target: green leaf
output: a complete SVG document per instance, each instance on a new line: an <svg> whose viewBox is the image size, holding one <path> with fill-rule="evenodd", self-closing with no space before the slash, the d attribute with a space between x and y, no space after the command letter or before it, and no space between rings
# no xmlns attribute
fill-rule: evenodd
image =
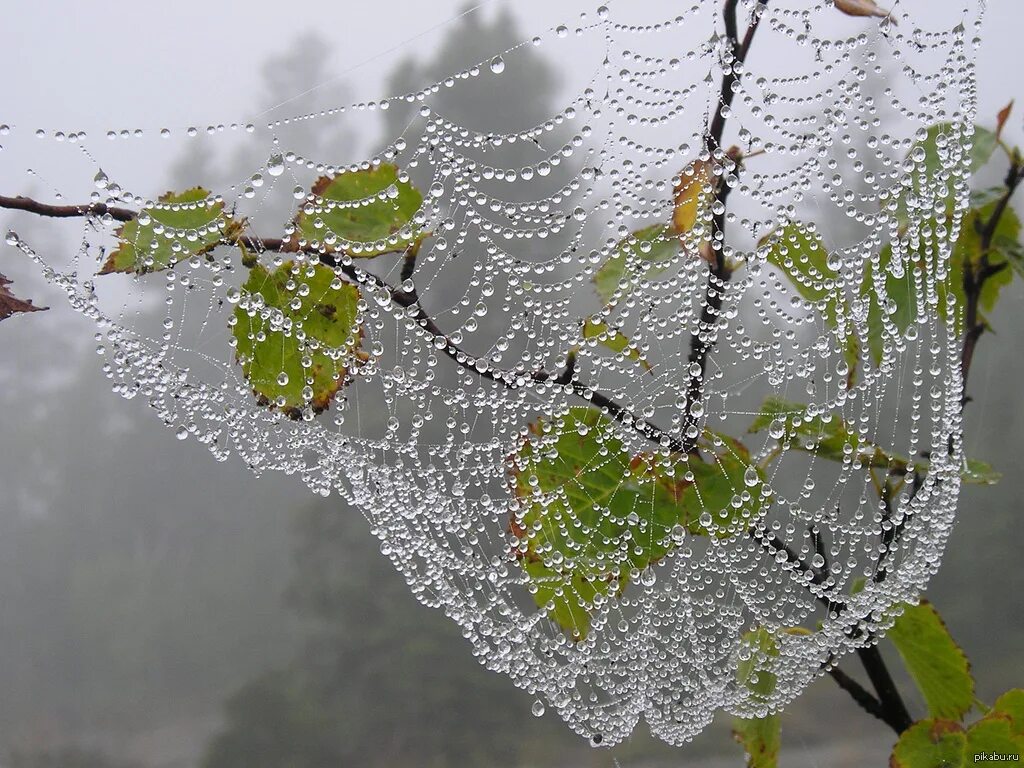
<svg viewBox="0 0 1024 768"><path fill-rule="evenodd" d="M781 744L781 716L776 713L760 718L733 718L733 736L743 747L748 757L747 768L776 768Z"/></svg>
<svg viewBox="0 0 1024 768"><path fill-rule="evenodd" d="M1024 737L1016 729L1016 725L1009 715L993 711L967 729L967 745L965 757L965 765L972 765L980 763L975 757L979 755L1000 756L1017 755L1017 763L1024 752Z"/></svg>
<svg viewBox="0 0 1024 768"><path fill-rule="evenodd" d="M893 750L890 761L890 768L963 768L967 749L967 736L957 722L929 720L918 721L903 732Z"/></svg>
<svg viewBox="0 0 1024 768"><path fill-rule="evenodd" d="M1012 689L998 698L993 706L991 713L1005 715L1011 721L1011 731L1018 736L1024 736L1024 689Z"/></svg>
<svg viewBox="0 0 1024 768"><path fill-rule="evenodd" d="M326 250L344 252L353 257L369 258L385 253L416 247L425 235L414 219L423 204L423 196L399 171L394 164L382 164L371 169L340 173L332 177L320 177L311 191L320 198L317 203L309 203L300 210L296 222L298 236L314 248L322 247Z"/></svg>
<svg viewBox="0 0 1024 768"><path fill-rule="evenodd" d="M828 265L828 250L812 225L792 222L762 239L760 245L767 246L767 260L783 272L801 297L812 304L822 315L829 327L835 328L845 303L836 271Z"/></svg>
<svg viewBox="0 0 1024 768"><path fill-rule="evenodd" d="M755 472L756 483L749 484L745 478L750 455L738 441L709 435L703 447L710 455L708 461L696 456L673 458L671 475L664 465L665 458L627 452L616 434L615 424L596 409L578 406L554 421L542 420L530 425L530 435L511 459L511 475L517 502L509 528L519 543L514 550L532 584L537 605L578 640L587 636L594 595L610 595L624 588L635 575L666 555L688 532L692 535L715 535L722 538L743 533L760 501L763 476Z"/></svg>
<svg viewBox="0 0 1024 768"><path fill-rule="evenodd" d="M1009 239L996 234L993 240L993 250L997 256L1001 257L1009 263L1011 269L1021 277L1024 277L1024 246L1016 239Z"/></svg>
<svg viewBox="0 0 1024 768"><path fill-rule="evenodd" d="M168 192L160 198L157 204L144 208L136 218L126 222L117 230L118 245L101 268L99 274L122 273L142 274L166 269L184 259L206 254L219 245L236 243L243 226L225 214L223 201L212 199L205 189L197 187L180 193Z"/></svg>
<svg viewBox="0 0 1024 768"><path fill-rule="evenodd" d="M995 470L987 463L975 460L968 459L966 463L966 468L960 474L962 481L969 484L982 485L996 485L1002 477L1001 473Z"/></svg>
<svg viewBox="0 0 1024 768"><path fill-rule="evenodd" d="M855 430L837 414L809 415L808 406L791 402L776 396L769 396L761 405L758 416L750 425L747 432L758 433L767 429L773 433L782 430L781 440L790 440L793 448L815 454L819 457L839 462L844 461L847 455L859 458L864 466L887 467L891 466L891 458L877 446L861 438Z"/></svg>
<svg viewBox="0 0 1024 768"><path fill-rule="evenodd" d="M748 768L776 768L781 744L781 717L776 713L759 718L733 718L733 736L743 747L748 756ZM766 658L778 656L778 644L773 635L765 628L759 628L745 634L742 640L747 649L737 666L737 681L752 691L756 698L766 702L774 691L777 683L775 675L760 668Z"/></svg>
<svg viewBox="0 0 1024 768"><path fill-rule="evenodd" d="M362 362L361 331L357 322L357 303L361 295L355 286L341 282L332 269L322 265L312 267L288 261L271 273L260 264L253 265L243 289L243 296L233 315L232 334L236 342L236 357L242 366L244 374L262 403L282 409L290 418L299 418L307 403L315 414L325 410L346 379L348 369ZM309 365L303 367L303 357Z"/></svg>
<svg viewBox="0 0 1024 768"><path fill-rule="evenodd" d="M596 272L593 279L597 293L606 305L618 296L622 298L630 293L637 280L651 280L664 271L666 263L678 255L681 247L675 230L670 225L658 224L636 231L620 242L617 253L606 261Z"/></svg>
<svg viewBox="0 0 1024 768"><path fill-rule="evenodd" d="M915 286L911 268L905 268L901 277L893 276L891 269L893 246L888 244L879 251L879 275L884 284L888 301L884 312L879 299L879 293L876 283L876 278L871 269L865 269L864 275L859 292L862 301L868 302L868 348L875 365L880 364L883 354L885 331L889 324L893 325L898 333L903 334L914 320L917 314Z"/></svg>
<svg viewBox="0 0 1024 768"><path fill-rule="evenodd" d="M990 160L998 144L998 139L996 133L988 129L981 126L975 126L975 132L971 152L971 164L970 171L972 175L976 173Z"/></svg>
<svg viewBox="0 0 1024 768"><path fill-rule="evenodd" d="M858 458L863 466L890 470L897 474L909 474L915 471L923 473L929 469L929 462L922 458L911 459L887 451L860 436L855 429L838 414L809 415L808 406L788 401L777 396L769 396L761 405L758 415L748 428L748 433L758 433L765 430L781 432L780 440L790 440L792 447L832 461L843 462L847 455ZM985 462L968 459L960 477L966 484L993 485L999 481L1002 475Z"/></svg>
<svg viewBox="0 0 1024 768"><path fill-rule="evenodd" d="M928 706L929 714L936 718L959 720L972 707L974 699L974 683L966 656L950 635L940 616L929 602L922 601L918 606L907 606L887 635L899 652L909 673L920 690Z"/></svg>
<svg viewBox="0 0 1024 768"><path fill-rule="evenodd" d="M964 216L961 227L961 232L955 245L950 262L950 281L956 280L962 287L964 264L975 266L979 264L983 255L981 230L991 218L998 204L996 201L978 209L974 209ZM993 250L988 254L991 263L998 263L1000 256L1013 264L1013 257L1008 253L1003 253L1000 248L1019 241L1021 223L1015 211L1008 207L1001 216L993 237ZM982 289L980 300L981 307L986 311L992 311L998 299L1000 291L1011 282L1013 273L1010 269L1003 269L987 279ZM958 300L963 297L958 293Z"/></svg>
<svg viewBox="0 0 1024 768"><path fill-rule="evenodd" d="M583 339L596 339L599 343L629 359L639 363L646 371L652 371L652 366L631 343L627 336L602 321L588 319L583 322Z"/></svg>

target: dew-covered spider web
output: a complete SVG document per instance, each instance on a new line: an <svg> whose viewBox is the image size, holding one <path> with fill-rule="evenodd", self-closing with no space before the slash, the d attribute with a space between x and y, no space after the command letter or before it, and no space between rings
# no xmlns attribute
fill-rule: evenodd
<svg viewBox="0 0 1024 768"><path fill-rule="evenodd" d="M102 368L118 395L144 401L179 438L202 442L219 461L236 455L255 471L297 474L315 493L339 495L361 512L417 599L455 620L480 663L509 677L596 746L620 743L643 716L655 736L675 744L690 740L722 709L747 718L782 708L845 652L875 642L939 566L967 463L961 444L960 313L949 265L968 197L974 102L972 53L980 10L972 3L898 0L886 15L850 17L827 0L740 0L732 26L726 2L698 0L660 19L642 2L596 7L419 91L301 114L271 114L234 123L89 132L5 126L5 143L46 141L50 152L90 158L96 181L82 214L81 249L69 260L10 232L8 242L35 260L76 309L94 321ZM496 90L534 46L552 60L591 61L592 74L547 121L500 130L458 123L437 106L446 92L482 81ZM265 163L223 188L163 191L128 183L134 151L221 133L261 142ZM358 164L343 163L285 139L289 125L377 119L385 111L402 112L404 128Z"/></svg>

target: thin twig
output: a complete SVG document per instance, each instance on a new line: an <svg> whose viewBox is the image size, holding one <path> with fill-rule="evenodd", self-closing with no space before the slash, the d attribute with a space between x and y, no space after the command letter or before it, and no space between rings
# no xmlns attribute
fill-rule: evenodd
<svg viewBox="0 0 1024 768"><path fill-rule="evenodd" d="M569 387L572 394L600 409L604 409L613 420L632 429L650 441L677 453L686 452L682 441L647 420L636 418L630 408L576 378L574 365L566 380L565 372L554 374L542 369L532 372L508 371L497 368L488 361L468 353L452 341L420 304L416 291L406 291L371 273L343 263L330 254L310 252L322 262L339 270L352 281L387 291L392 302L403 309L413 309L412 319L438 342L443 353L464 369L513 391L520 389L529 381L536 383L550 382ZM0 208L19 210L41 216L60 218L94 218L109 215L117 221L128 221L137 217L138 212L128 208L116 208L100 203L55 206L39 202L30 198L0 196ZM235 240L253 252L297 252L301 250L294 239L265 238L245 233ZM416 265L407 255L406 267Z"/></svg>
<svg viewBox="0 0 1024 768"><path fill-rule="evenodd" d="M717 191L717 212L712 215L712 251L715 257L710 265L701 311L696 331L691 335L686 388L686 410L682 430L687 451L692 453L698 440L693 435L696 420L692 408L703 399L708 358L716 343L716 332L728 284L733 273L725 258L725 230L726 202L732 187L725 180L726 173L739 172L740 156L738 152L730 152L728 159L734 166L723 171ZM755 7L743 40L739 41L737 15L738 0L726 0L723 12L726 35L732 47L732 60L722 80L718 104L705 139L705 149L710 156L721 151L724 133L742 68L748 54L768 0L760 0Z"/></svg>

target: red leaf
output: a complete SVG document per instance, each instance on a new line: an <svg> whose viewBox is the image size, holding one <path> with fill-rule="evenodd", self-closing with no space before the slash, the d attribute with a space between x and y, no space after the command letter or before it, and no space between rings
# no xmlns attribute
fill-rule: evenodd
<svg viewBox="0 0 1024 768"><path fill-rule="evenodd" d="M997 121L996 136L998 140L1001 136L1002 130L1004 129L1005 125L1009 118L1015 101L1011 100L997 115Z"/></svg>

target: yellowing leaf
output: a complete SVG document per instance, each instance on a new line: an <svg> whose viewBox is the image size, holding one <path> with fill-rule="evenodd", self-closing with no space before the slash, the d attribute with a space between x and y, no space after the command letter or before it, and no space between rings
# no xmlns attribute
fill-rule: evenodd
<svg viewBox="0 0 1024 768"><path fill-rule="evenodd" d="M958 720L974 705L974 683L966 656L950 635L940 616L929 602L923 600L918 606L907 606L887 635L899 652L909 673L920 690L928 706L929 714L936 718Z"/></svg>
<svg viewBox="0 0 1024 768"><path fill-rule="evenodd" d="M652 370L650 363L642 356L639 350L632 346L628 338L619 331L609 326L605 322L588 319L584 321L582 330L584 339L596 339L599 343L631 360L638 362L647 372Z"/></svg>
<svg viewBox="0 0 1024 768"><path fill-rule="evenodd" d="M422 227L413 220L423 203L423 195L408 181L403 179L397 167L392 164L382 164L368 170L351 171L319 179L312 190L318 201L307 204L299 211L296 223L297 235L311 247L321 247L328 251L340 251L355 257L369 258L388 252L415 247L425 235Z"/></svg>
<svg viewBox="0 0 1024 768"><path fill-rule="evenodd" d="M166 269L183 259L206 254L220 244L235 244L243 226L225 214L223 201L212 199L205 189L197 187L181 193L168 192L160 198L157 204L144 208L137 218L127 221L117 230L118 246L109 256L98 274L123 273L141 274Z"/></svg>
<svg viewBox="0 0 1024 768"><path fill-rule="evenodd" d="M689 164L680 177L680 182L675 186L672 223L677 235L684 236L690 232L699 221L705 220L711 203L713 191L711 168L707 162L698 160Z"/></svg>
<svg viewBox="0 0 1024 768"><path fill-rule="evenodd" d="M356 287L338 280L333 270L323 265L313 267L287 262L271 273L258 263L251 268L239 306L235 309L231 331L236 343L236 355L246 377L260 401L269 406L279 408L291 418L299 418L307 404L315 414L325 410L346 379L348 369L361 363L361 333L357 323L357 304L360 294Z"/></svg>

